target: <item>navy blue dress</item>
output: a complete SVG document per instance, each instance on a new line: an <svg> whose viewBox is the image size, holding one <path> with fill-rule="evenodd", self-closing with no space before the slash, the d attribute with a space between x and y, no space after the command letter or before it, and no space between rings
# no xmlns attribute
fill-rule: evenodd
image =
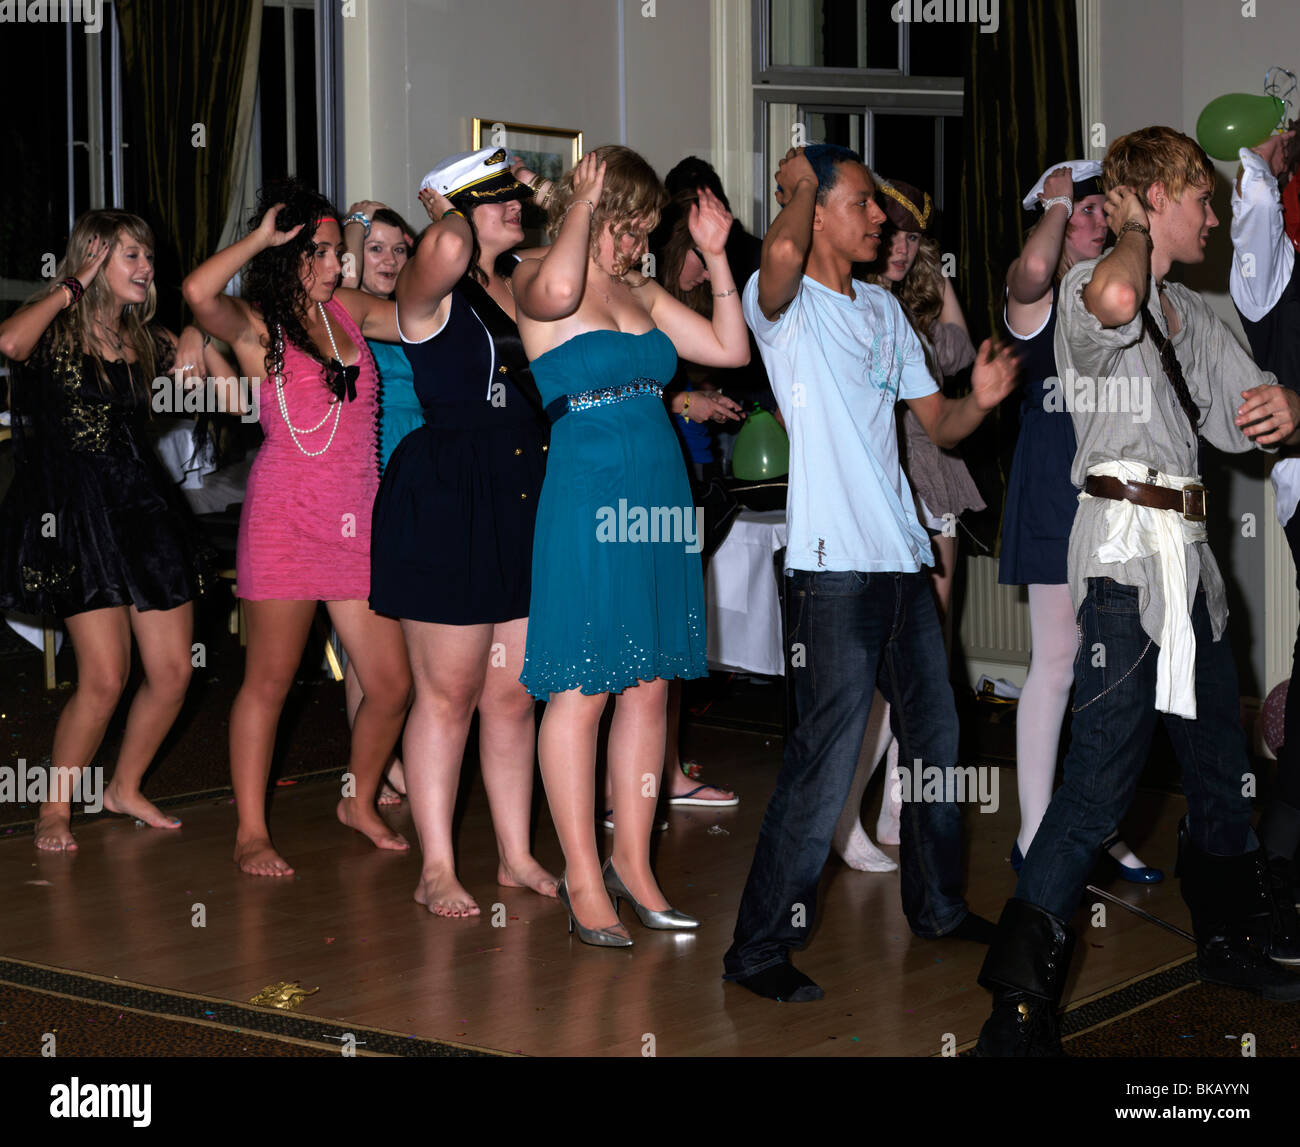
<svg viewBox="0 0 1300 1147"><path fill-rule="evenodd" d="M515 324L478 284L467 277L452 290L449 316L442 330L420 342L403 341L426 422L402 438L388 461L374 506L371 546L371 607L378 613L411 620L460 625L502 622L527 616L530 600L533 531L546 460L548 428Z"/></svg>
<svg viewBox="0 0 1300 1147"><path fill-rule="evenodd" d="M1027 339L1010 332L1018 340L1024 395L1020 416L1020 429L1007 486L998 582L1011 585L1067 583L1067 559L1068 541L1077 506L1077 491L1069 478L1077 447L1071 415L1066 409L1048 410L1045 405L1049 380L1055 379L1054 335L1057 311L1054 285L1051 312L1041 329Z"/></svg>

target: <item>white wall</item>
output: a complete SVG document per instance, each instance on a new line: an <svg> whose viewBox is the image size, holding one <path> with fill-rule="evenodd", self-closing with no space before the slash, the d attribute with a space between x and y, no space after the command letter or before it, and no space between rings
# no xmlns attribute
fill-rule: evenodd
<svg viewBox="0 0 1300 1147"><path fill-rule="evenodd" d="M1281 0L1258 0L1251 6L1236 0L1096 0L1100 11L1100 109L1108 143L1133 128L1162 123L1194 136L1199 113L1212 98L1234 91L1261 93L1265 70L1273 64L1300 69L1300 47L1294 6ZM1289 565L1264 560L1271 530L1279 532L1263 478L1268 462L1256 454L1228 460L1212 451L1228 478L1213 514L1212 542L1231 592L1236 589L1230 628L1244 695L1263 695L1279 678L1281 664L1289 664L1289 649L1296 630L1292 612L1283 618L1265 608L1269 578L1293 584ZM1232 161L1216 163L1220 177L1213 204L1221 223L1209 241L1205 263L1175 272L1175 277L1202 293L1245 346L1240 324L1226 291L1230 258L1230 185L1238 166ZM1244 514L1255 515L1256 537L1243 537L1240 523ZM1242 14L1245 7L1254 8L1254 17Z"/></svg>
<svg viewBox="0 0 1300 1147"><path fill-rule="evenodd" d="M388 202L417 226L426 219L416 197L420 178L440 157L471 147L473 117L582 130L586 147L622 141L642 152L662 175L685 154L711 155L709 6L699 0L655 0L651 18L644 0L356 0L356 15L344 20L344 123L347 202L366 197ZM623 8L622 53L619 32L619 5ZM620 86L620 59L626 83L625 100ZM627 124L627 141L620 140L623 113Z"/></svg>

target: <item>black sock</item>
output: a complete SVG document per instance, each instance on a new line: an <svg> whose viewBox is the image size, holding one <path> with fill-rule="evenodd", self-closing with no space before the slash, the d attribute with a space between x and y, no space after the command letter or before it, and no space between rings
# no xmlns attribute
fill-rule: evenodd
<svg viewBox="0 0 1300 1147"><path fill-rule="evenodd" d="M970 912L955 929L940 938L953 938L966 940L991 946L997 934L997 927L990 921L974 913Z"/></svg>
<svg viewBox="0 0 1300 1147"><path fill-rule="evenodd" d="M789 963L783 963L745 977L737 978L736 983L763 997L783 1002L805 1002L822 999L825 993L816 983Z"/></svg>

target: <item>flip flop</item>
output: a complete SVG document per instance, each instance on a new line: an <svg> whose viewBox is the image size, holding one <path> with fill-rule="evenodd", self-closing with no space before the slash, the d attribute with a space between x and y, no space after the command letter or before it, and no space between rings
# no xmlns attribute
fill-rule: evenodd
<svg viewBox="0 0 1300 1147"><path fill-rule="evenodd" d="M694 795L706 789L712 789L721 792L732 792L719 786L710 784L702 784L684 794L669 798L669 805L676 806L715 807L722 808L733 807L739 804L739 796L731 793L730 799L720 800L712 800L701 798Z"/></svg>

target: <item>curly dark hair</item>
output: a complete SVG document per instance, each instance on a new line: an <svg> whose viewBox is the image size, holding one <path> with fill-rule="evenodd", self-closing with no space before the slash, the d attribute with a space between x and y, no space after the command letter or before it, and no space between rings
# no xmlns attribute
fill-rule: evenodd
<svg viewBox="0 0 1300 1147"><path fill-rule="evenodd" d="M247 265L242 279L243 296L260 310L268 332L265 358L267 378L274 378L283 371L284 345L276 336L277 327L283 331L284 338L324 367L324 360L305 330L304 319L310 304L300 276L301 262L314 251L316 224L322 218L338 219L338 211L325 197L293 178L271 180L259 190L255 212L249 221L250 230L255 230L268 210L277 203L284 204L276 219L277 229L286 231L304 223L303 230L289 243L260 251ZM322 385L328 385L322 373Z"/></svg>

